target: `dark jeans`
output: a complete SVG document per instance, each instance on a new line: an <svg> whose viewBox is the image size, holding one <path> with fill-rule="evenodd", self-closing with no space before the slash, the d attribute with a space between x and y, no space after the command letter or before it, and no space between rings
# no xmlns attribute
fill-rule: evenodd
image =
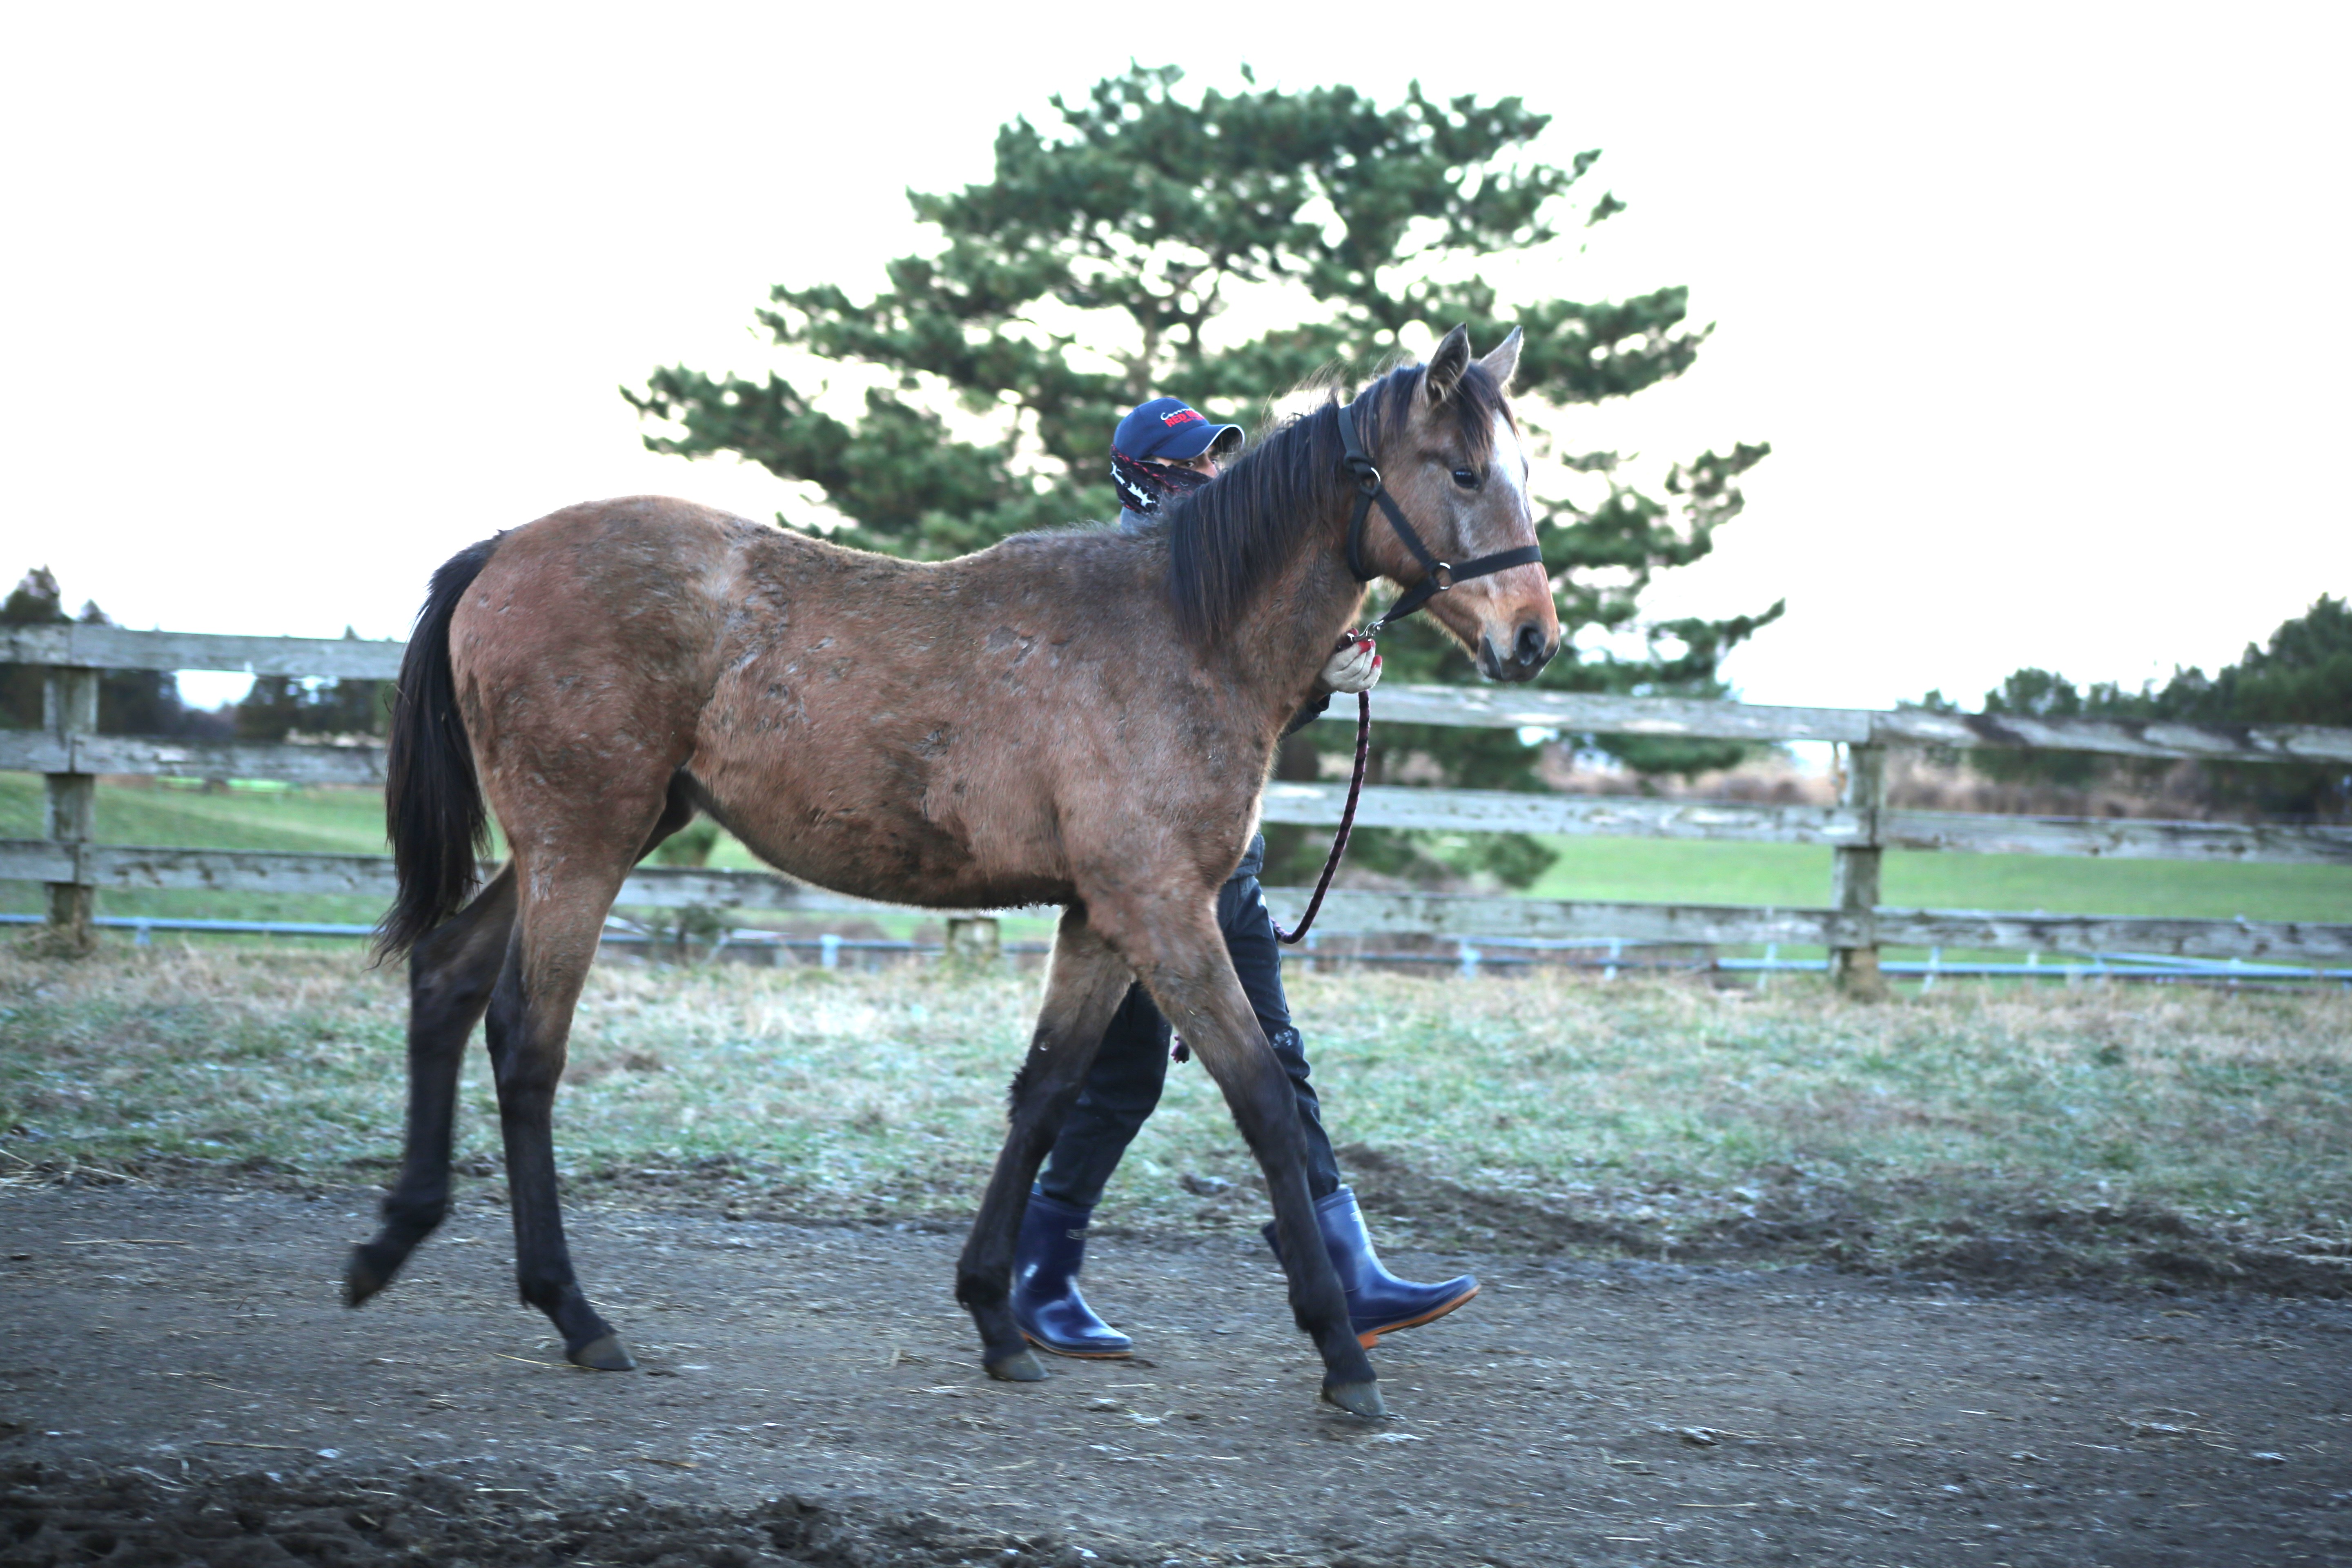
<svg viewBox="0 0 2352 1568"><path fill-rule="evenodd" d="M1037 1185L1050 1197L1084 1208L1094 1206L1129 1144L1156 1107L1170 1062L1171 1027L1139 984L1131 987L1108 1028L1087 1079L1043 1168ZM1219 892L1218 919L1239 979L1277 1058L1293 1084L1307 1144L1308 1185L1315 1199L1327 1196L1342 1184L1329 1140L1323 1129L1300 1035L1291 1022L1280 976L1278 947L1256 877L1245 874L1230 879Z"/></svg>

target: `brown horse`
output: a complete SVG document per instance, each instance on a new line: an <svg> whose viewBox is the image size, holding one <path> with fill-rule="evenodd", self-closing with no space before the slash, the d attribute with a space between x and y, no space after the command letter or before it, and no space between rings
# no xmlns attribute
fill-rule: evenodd
<svg viewBox="0 0 2352 1568"><path fill-rule="evenodd" d="M411 953L410 1099L404 1163L375 1238L353 1249L345 1283L354 1307L380 1290L446 1214L456 1085L464 1040L486 1016L510 1185L521 1298L551 1317L576 1364L616 1371L634 1364L577 1283L562 1235L550 1118L571 1022L607 912L633 865L701 809L780 869L848 895L935 907L1064 906L1033 1042L1011 1089L1010 1128L958 1268L956 1296L975 1320L992 1376L1043 1378L1006 1306L1013 1246L1030 1186L1130 978L1139 978L1213 1077L1267 1176L1296 1321L1322 1352L1325 1397L1361 1415L1382 1403L1313 1219L1293 1094L1239 986L1213 916L1216 892L1247 844L1274 747L1366 593L1347 558L1350 500L1336 399L1274 430L1220 481L1172 504L1165 522L1139 535L1092 527L1022 535L954 562L919 563L856 552L673 500L636 498L576 506L467 549L438 570L403 666L386 804L400 885L382 948ZM1507 397L1520 336L1475 362L1456 328L1426 364L1388 374L1350 405L1363 445L1435 553L1452 561L1533 542L1525 461ZM1528 679L1556 652L1560 634L1544 570L1523 563L1436 595L1428 608L1495 679ZM1363 542L1363 570L1411 585L1426 574L1391 528L1375 519ZM471 902L488 805L511 846L511 860Z"/></svg>

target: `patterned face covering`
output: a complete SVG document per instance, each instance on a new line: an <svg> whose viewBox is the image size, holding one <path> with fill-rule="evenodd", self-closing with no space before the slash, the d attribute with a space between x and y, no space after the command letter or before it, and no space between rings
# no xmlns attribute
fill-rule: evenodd
<svg viewBox="0 0 2352 1568"><path fill-rule="evenodd" d="M1206 485L1214 477L1191 468L1131 458L1113 450L1111 473L1126 507L1142 515L1155 514L1163 500Z"/></svg>

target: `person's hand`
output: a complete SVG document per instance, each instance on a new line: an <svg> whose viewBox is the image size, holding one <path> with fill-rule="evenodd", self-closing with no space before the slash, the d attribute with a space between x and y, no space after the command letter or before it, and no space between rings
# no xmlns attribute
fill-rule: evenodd
<svg viewBox="0 0 2352 1568"><path fill-rule="evenodd" d="M1321 681L1334 692L1353 694L1370 691L1380 680L1381 660L1371 637L1352 635L1328 660L1321 672Z"/></svg>

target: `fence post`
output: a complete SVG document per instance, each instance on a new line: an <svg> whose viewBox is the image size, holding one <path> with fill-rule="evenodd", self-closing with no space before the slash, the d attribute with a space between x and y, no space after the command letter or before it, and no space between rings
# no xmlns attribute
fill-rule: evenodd
<svg viewBox="0 0 2352 1568"><path fill-rule="evenodd" d="M998 922L992 917L952 917L947 921L944 950L947 956L970 963L992 963L1000 955L1002 949Z"/></svg>
<svg viewBox="0 0 2352 1568"><path fill-rule="evenodd" d="M1840 804L1854 813L1863 826L1860 842L1833 850L1832 902L1837 910L1861 928L1861 945L1832 950L1830 971L1838 988L1859 1000L1880 1000L1889 994L1880 969L1874 926L1874 910L1880 900L1882 851L1879 841L1879 825L1885 807L1885 752L1883 745L1873 743L1849 744Z"/></svg>
<svg viewBox="0 0 2352 1568"><path fill-rule="evenodd" d="M84 852L94 837L95 776L79 773L45 773L45 837L67 849L71 860L71 881L47 883L47 920L42 944L58 956L79 956L94 950L94 893ZM75 737L97 731L100 672L96 669L53 667L47 669L44 691L44 728L51 738L70 749Z"/></svg>

